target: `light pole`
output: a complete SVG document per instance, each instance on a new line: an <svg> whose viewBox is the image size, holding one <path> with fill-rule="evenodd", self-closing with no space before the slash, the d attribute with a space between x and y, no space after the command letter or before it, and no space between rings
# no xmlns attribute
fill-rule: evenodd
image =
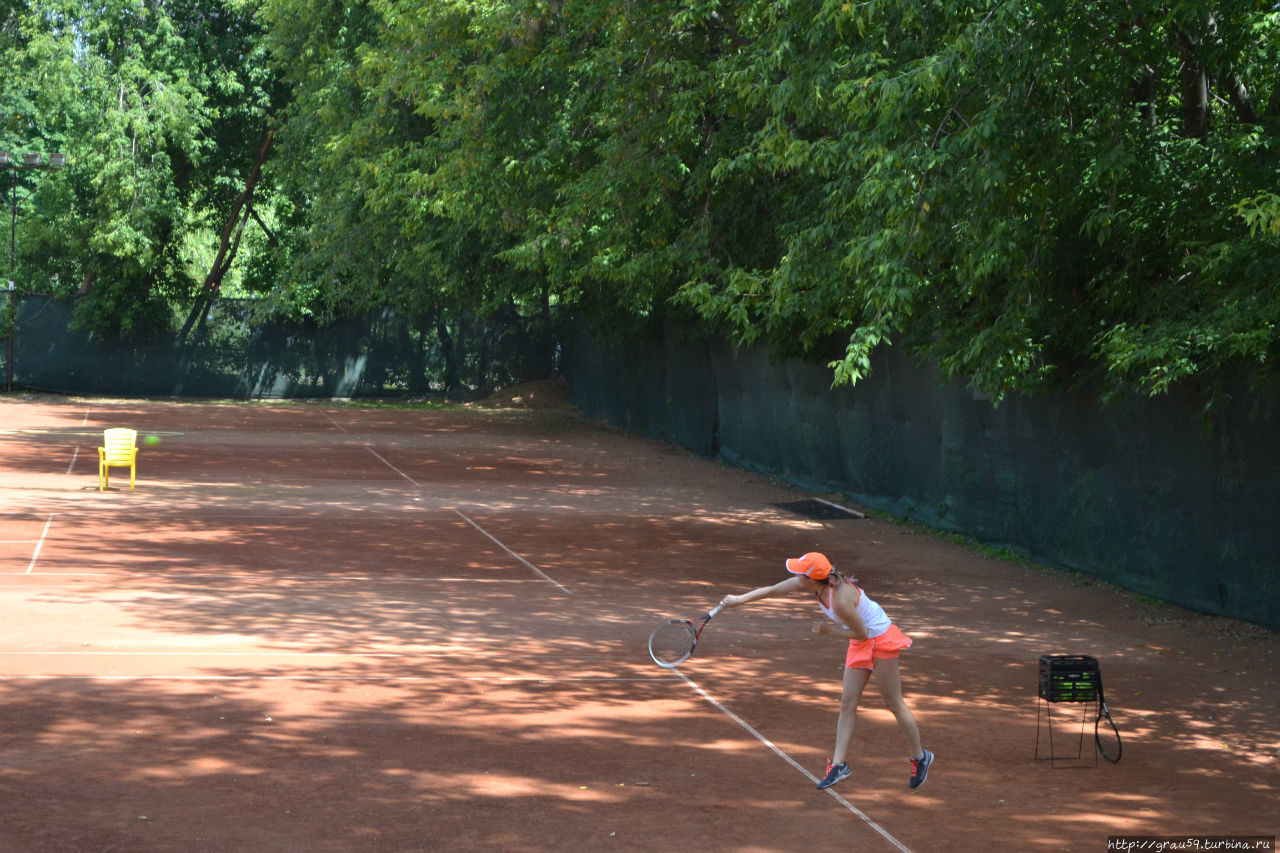
<svg viewBox="0 0 1280 853"><path fill-rule="evenodd" d="M9 274L7 283L8 303L8 337L7 376L6 391L12 393L13 364L13 343L15 322L14 301L16 295L14 278L16 251L16 169L60 169L65 166L66 154L58 152L50 153L47 165L43 163L43 155L39 153L24 153L21 165L13 163L8 151L0 151L0 168L9 169L11 176L11 237Z"/></svg>

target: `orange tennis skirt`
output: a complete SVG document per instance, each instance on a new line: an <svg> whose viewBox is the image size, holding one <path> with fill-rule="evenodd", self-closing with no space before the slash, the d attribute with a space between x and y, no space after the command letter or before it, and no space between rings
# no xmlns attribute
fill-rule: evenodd
<svg viewBox="0 0 1280 853"><path fill-rule="evenodd" d="M850 640L846 656L845 668L874 669L874 660L898 658L900 650L908 648L913 644L911 638L904 634L895 625L890 624L889 628L879 636L860 641Z"/></svg>

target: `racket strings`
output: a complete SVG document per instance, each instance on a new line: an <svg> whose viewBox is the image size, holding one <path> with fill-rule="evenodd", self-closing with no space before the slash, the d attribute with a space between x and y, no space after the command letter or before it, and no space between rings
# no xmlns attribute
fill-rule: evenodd
<svg viewBox="0 0 1280 853"><path fill-rule="evenodd" d="M662 664L674 665L688 658L696 644L696 632L689 622L675 621L666 623L656 630L650 640L650 651L655 660Z"/></svg>

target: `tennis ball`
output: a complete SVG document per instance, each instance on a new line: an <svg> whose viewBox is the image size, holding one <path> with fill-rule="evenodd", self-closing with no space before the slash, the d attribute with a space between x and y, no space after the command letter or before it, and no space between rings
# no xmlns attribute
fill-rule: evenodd
<svg viewBox="0 0 1280 853"><path fill-rule="evenodd" d="M159 445L161 440L159 436L155 435L148 435L144 437L144 442L146 445L153 446Z"/></svg>

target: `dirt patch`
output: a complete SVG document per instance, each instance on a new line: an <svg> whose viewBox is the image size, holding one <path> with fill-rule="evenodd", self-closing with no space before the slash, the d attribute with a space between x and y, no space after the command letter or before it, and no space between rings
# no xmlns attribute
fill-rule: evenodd
<svg viewBox="0 0 1280 853"><path fill-rule="evenodd" d="M0 611L0 853L56 851L354 853L362 851L672 851L691 847L722 853L1077 851L1106 851L1109 836L1273 835L1280 780L1280 646L1273 631L1158 603L1073 573L1014 563L875 514L863 520L813 518L790 510L818 496L663 444L600 428L551 404L563 389L535 382L494 395L499 410L280 403L234 406L91 400L0 401L5 452L0 477ZM909 791L904 741L874 678L859 713L851 761L856 773L831 795L814 790L833 743L844 651L837 639L813 636L814 602L795 595L720 614L677 674L653 666L645 642L660 619L700 614L722 595L778 581L785 557L818 548L859 579L915 643L901 660L908 699L937 762L924 789ZM1041 654L1096 656L1125 746L1121 763L1096 760L1090 704L1039 702L1037 662ZM141 456L138 487L97 490L95 444L102 428L123 422L166 438Z"/></svg>
<svg viewBox="0 0 1280 853"><path fill-rule="evenodd" d="M567 388L564 383L551 380L543 380L524 383L499 390L477 404L480 408L497 409L555 409L569 406Z"/></svg>

